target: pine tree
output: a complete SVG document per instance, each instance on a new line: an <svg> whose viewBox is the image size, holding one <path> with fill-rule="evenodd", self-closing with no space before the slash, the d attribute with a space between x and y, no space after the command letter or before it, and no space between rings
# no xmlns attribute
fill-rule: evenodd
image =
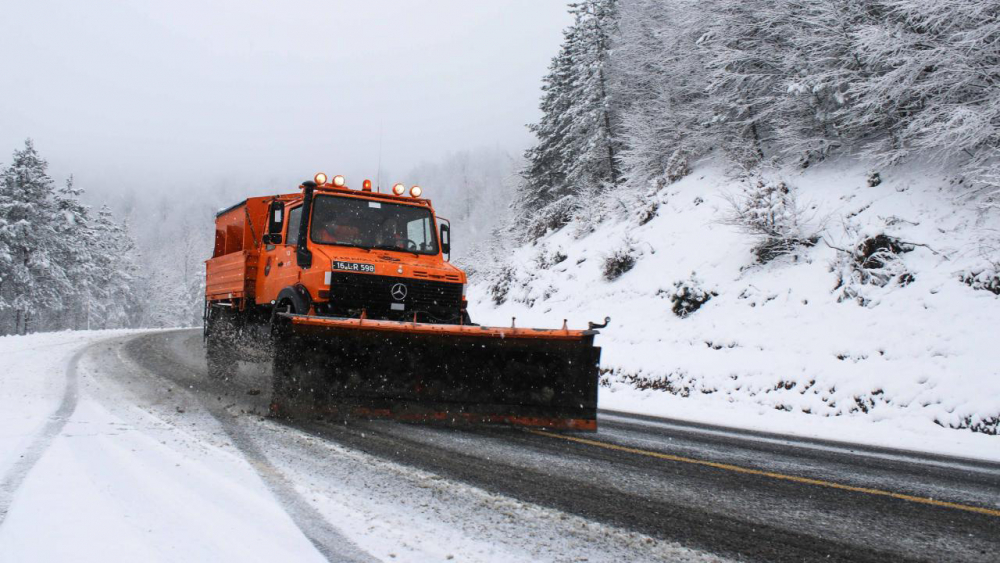
<svg viewBox="0 0 1000 563"><path fill-rule="evenodd" d="M100 210L96 219L92 233L93 259L93 270L103 281L93 295L88 311L89 326L93 328L119 328L133 326L137 316L136 310L139 296L137 287L138 257L135 243L128 231L127 226L116 222L113 212L105 205Z"/></svg>
<svg viewBox="0 0 1000 563"><path fill-rule="evenodd" d="M89 209L79 201L83 190L75 187L72 175L63 187L58 190L54 197L56 217L53 227L58 241L57 254L58 262L63 266L71 287L63 297L64 305L58 317L50 328L60 329L71 328L75 329L88 328L88 308L94 297L94 290L102 285L106 278L100 275L95 265L92 254L93 236Z"/></svg>
<svg viewBox="0 0 1000 563"><path fill-rule="evenodd" d="M47 311L57 311L62 308L64 297L71 292L72 286L62 263L58 259L62 242L57 231L59 211L55 203L54 183L47 173L47 162L40 157L29 138L23 150L14 152L11 165L4 170L0 182L0 214L3 218L3 229L0 233L0 247L10 249L10 268L4 281L5 304L13 310L12 332L25 333L34 329L40 316Z"/></svg>
<svg viewBox="0 0 1000 563"><path fill-rule="evenodd" d="M529 214L564 198L617 185L621 178L618 161L620 147L618 116L619 107L612 95L610 62L611 40L617 22L617 0L587 0L569 6L575 22L565 31L562 47L550 66L548 75L543 79L541 108L543 115L539 122L528 127L537 137L537 144L526 152L527 166L523 174L524 182L519 192L517 204L522 214Z"/></svg>
<svg viewBox="0 0 1000 563"><path fill-rule="evenodd" d="M12 163L0 174L0 317L4 331L22 333L44 330L95 328L116 328L134 326L139 316L138 271L136 245L125 224L117 222L111 210L105 205L95 218L80 198L83 191L76 187L72 177L58 190L47 172L47 163L38 154L29 139L23 150L15 151Z"/></svg>

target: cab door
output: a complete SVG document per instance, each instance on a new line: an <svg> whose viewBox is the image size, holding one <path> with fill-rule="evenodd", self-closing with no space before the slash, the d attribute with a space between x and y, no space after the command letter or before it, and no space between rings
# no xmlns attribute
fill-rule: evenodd
<svg viewBox="0 0 1000 563"><path fill-rule="evenodd" d="M297 202L282 207L273 206L271 210L271 219L278 210L284 215L284 220L276 227L280 229L281 241L265 245L263 265L263 283L258 294L262 303L269 303L277 298L278 293L286 287L291 286L298 282L300 273L295 260L297 238L301 217L301 204Z"/></svg>

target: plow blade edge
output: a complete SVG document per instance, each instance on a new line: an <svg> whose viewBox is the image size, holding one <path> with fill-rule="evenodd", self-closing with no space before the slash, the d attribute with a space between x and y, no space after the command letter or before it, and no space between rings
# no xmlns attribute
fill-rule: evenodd
<svg viewBox="0 0 1000 563"><path fill-rule="evenodd" d="M592 344L596 331L549 330L429 324L287 315L287 322L278 336L274 362L274 392L271 411L278 416L356 415L415 420L490 422L588 430L595 430L600 350Z"/></svg>

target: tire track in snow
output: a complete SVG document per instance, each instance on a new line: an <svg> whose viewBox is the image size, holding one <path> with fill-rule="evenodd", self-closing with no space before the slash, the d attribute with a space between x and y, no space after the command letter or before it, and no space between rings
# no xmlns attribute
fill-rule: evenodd
<svg viewBox="0 0 1000 563"><path fill-rule="evenodd" d="M91 345L87 345L73 354L66 370L66 384L64 394L60 405L38 435L32 442L24 453L11 467L0 482L0 526L4 522L15 494L36 464L47 450L55 438L59 435L74 412L79 398L77 369L80 358L90 349Z"/></svg>
<svg viewBox="0 0 1000 563"><path fill-rule="evenodd" d="M141 336L127 341L119 350L119 358L123 352L136 365L155 376L167 379L190 391L197 401L220 425L232 442L258 475L302 533L325 558L332 563L376 562L375 558L362 550L327 521L325 517L296 491L294 485L269 461L264 453L224 407L204 399L203 395L217 393L216 386L206 380L206 375L173 361L146 338ZM181 380L172 371L183 370L195 377L195 381Z"/></svg>

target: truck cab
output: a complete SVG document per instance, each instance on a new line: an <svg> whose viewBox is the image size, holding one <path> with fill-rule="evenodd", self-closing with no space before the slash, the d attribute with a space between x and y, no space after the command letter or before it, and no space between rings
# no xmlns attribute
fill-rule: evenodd
<svg viewBox="0 0 1000 563"><path fill-rule="evenodd" d="M242 223L253 243L247 258L244 298L252 298L250 305L268 310L329 317L377 319L442 324L470 324L465 296L466 274L448 262L450 251L450 225L436 217L430 200L421 197L421 187L396 184L390 193L375 192L367 179L361 189L350 189L341 175L329 181L319 173L313 182L303 182L301 193L250 199L225 211L217 219L216 256L226 255L227 214L232 215L230 223ZM255 223L253 215L263 215Z"/></svg>
<svg viewBox="0 0 1000 563"><path fill-rule="evenodd" d="M331 182L304 186L302 195L285 200L278 199L270 205L267 238L262 258L263 275L259 277L258 301L281 303L281 294L291 288L303 299L292 304L294 308L311 307L309 311L295 311L323 316L401 320L446 324L462 324L468 317L464 292L466 275L447 262L445 257L450 245L448 225L439 225L430 200L420 198L420 188L407 190L399 183L389 195L372 191L368 181L361 190L350 190L339 176Z"/></svg>

